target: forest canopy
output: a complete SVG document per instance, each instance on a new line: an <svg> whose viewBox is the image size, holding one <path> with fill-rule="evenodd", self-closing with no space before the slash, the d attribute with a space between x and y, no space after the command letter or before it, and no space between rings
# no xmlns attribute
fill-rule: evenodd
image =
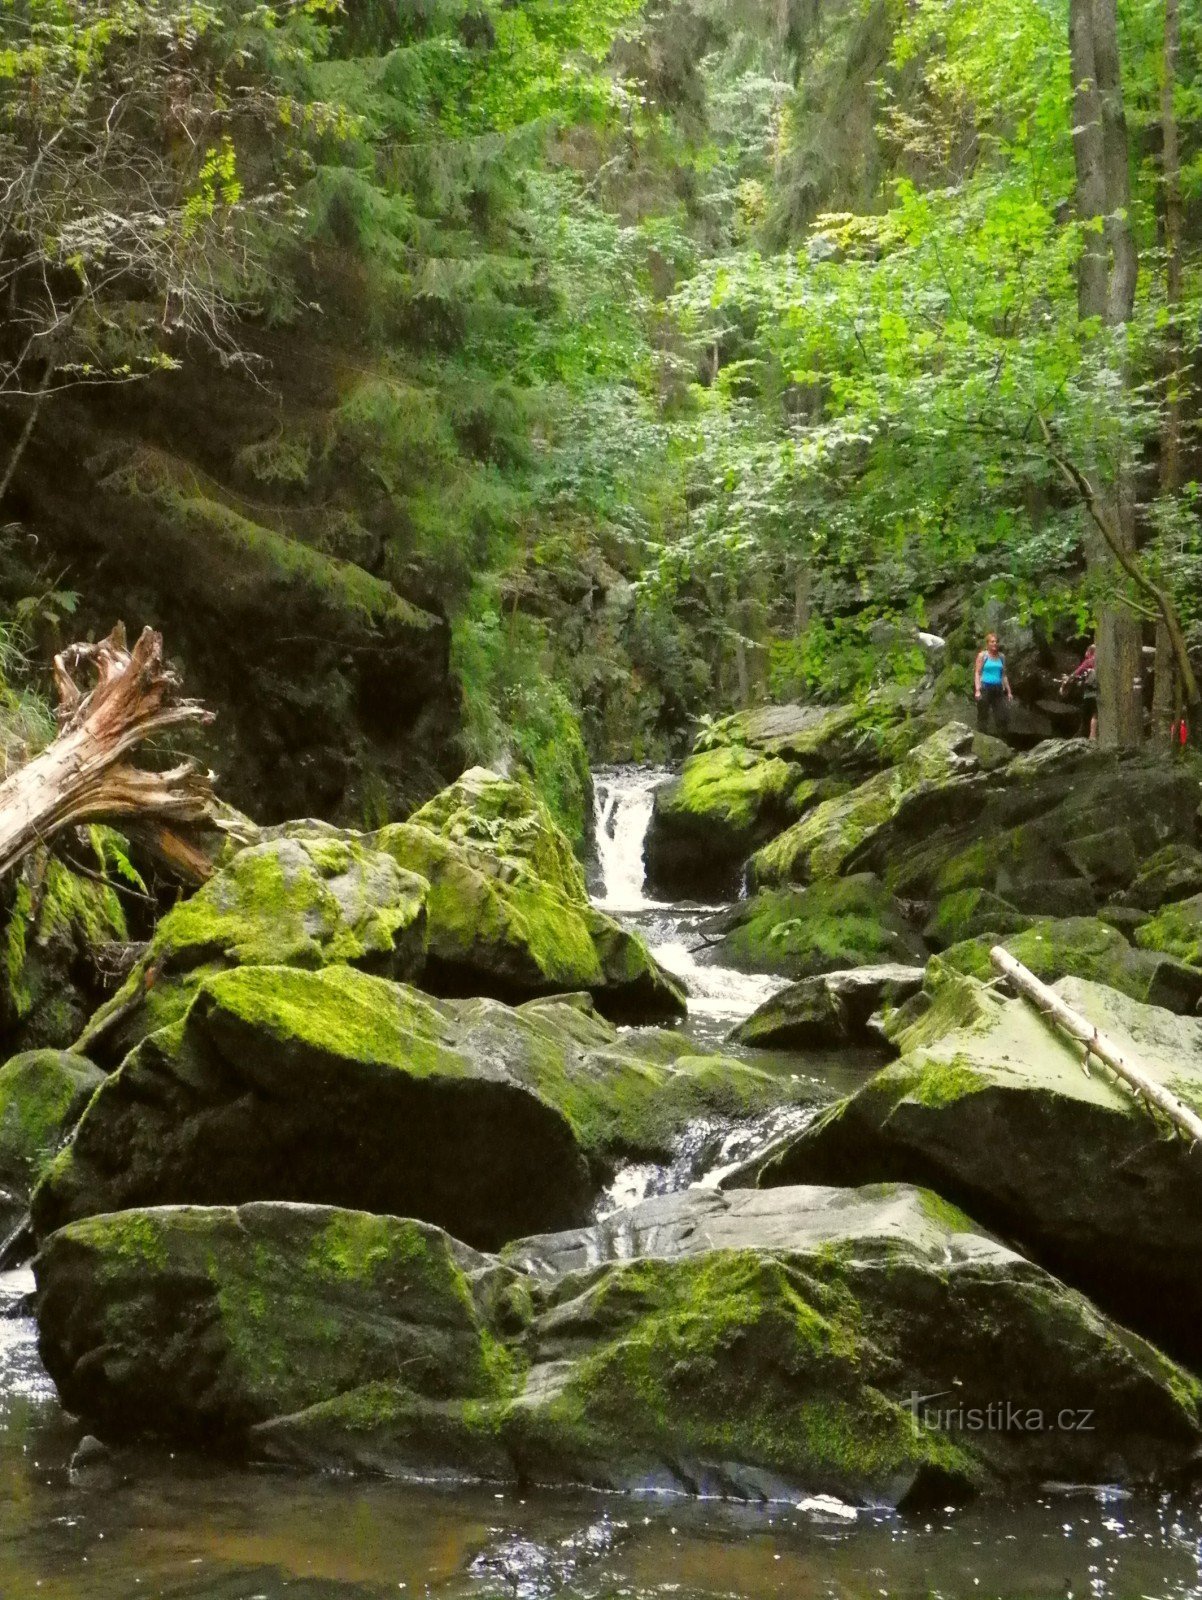
<svg viewBox="0 0 1202 1600"><path fill-rule="evenodd" d="M1191 656L1202 644L1197 437L1200 8L1190 0L833 0L422 0L9 0L0 11L0 494L12 552L2 579L16 644L37 650L65 607L103 605L50 491L59 438L112 515L135 517L144 544L168 528L200 566L235 546L343 597L368 583L447 624L452 695L437 734L460 759L513 759L529 767L579 837L589 760L667 755L698 718L762 696L842 697L925 671L920 629L953 634L948 668L964 682L983 618L1102 645L1103 738L1141 738L1140 650L1155 644L1158 728L1197 693ZM345 805L387 811L390 779L360 767Z"/></svg>

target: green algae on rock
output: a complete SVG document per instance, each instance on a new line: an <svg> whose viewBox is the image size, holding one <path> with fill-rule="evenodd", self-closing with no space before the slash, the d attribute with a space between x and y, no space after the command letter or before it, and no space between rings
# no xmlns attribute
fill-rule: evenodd
<svg viewBox="0 0 1202 1600"><path fill-rule="evenodd" d="M205 884L163 917L144 956L119 992L92 1019L79 1042L83 1050L94 1048L102 1061L115 1062L141 1038L181 1018L204 979L236 966L289 965L311 969L345 963L386 977L405 978L419 976L425 962L428 884L362 836L314 822L294 824L239 851Z"/></svg>
<svg viewBox="0 0 1202 1600"><path fill-rule="evenodd" d="M831 793L832 781L806 777L799 767L776 757L766 757L740 744L722 744L691 754L678 777L657 788L645 843L647 878L653 889L663 893L720 893L737 888L744 862L754 851Z"/></svg>
<svg viewBox="0 0 1202 1600"><path fill-rule="evenodd" d="M1197 894L1163 906L1152 918L1140 925L1134 935L1136 944L1145 951L1164 953L1194 968L1202 969L1202 894Z"/></svg>
<svg viewBox="0 0 1202 1600"><path fill-rule="evenodd" d="M25 1215L33 1189L78 1120L104 1075L79 1054L54 1050L37 1050L14 1056L0 1068L0 1242Z"/></svg>
<svg viewBox="0 0 1202 1600"><path fill-rule="evenodd" d="M1137 1000L1185 1015L1193 1015L1202 996L1202 971L1157 950L1132 948L1120 930L1096 917L1031 920L1025 928L1000 940L991 934L957 944L944 951L939 960L949 968L988 981L995 976L988 953L998 942L1045 983L1071 976L1106 985Z"/></svg>
<svg viewBox="0 0 1202 1600"><path fill-rule="evenodd" d="M475 768L406 823L388 826L373 837L377 845L430 883L428 910L429 948L423 983L446 995L484 994L514 1002L556 992L588 990L602 1010L619 1021L677 1020L686 1013L684 988L656 963L642 939L590 905L582 873L569 844L528 782L505 779Z"/></svg>
<svg viewBox="0 0 1202 1600"><path fill-rule="evenodd" d="M860 873L848 877L817 882L804 889L760 892L731 909L717 924L723 935L714 948L719 961L740 971L774 973L796 980L816 974L884 962L910 963L926 959L924 941L906 921L895 899L872 873Z"/></svg>
<svg viewBox="0 0 1202 1600"><path fill-rule="evenodd" d="M931 964L927 1009L902 1008L892 1029L901 1057L772 1156L758 1173L759 1185L899 1181L925 1184L1018 1243L1033 1258L1094 1298L1102 1308L1196 1367L1202 1364L1202 1289L1194 1266L1202 1247L1202 1158L1181 1141L1166 1136L1130 1094L1098 1067L1086 1075L1078 1046L1051 1028L1025 1001L1006 999L975 979L953 973L938 959ZM1202 1024L1076 977L1057 982L1055 990L1159 1081L1196 1109L1202 1109Z"/></svg>
<svg viewBox="0 0 1202 1600"><path fill-rule="evenodd" d="M41 1234L79 1216L144 1204L296 1200L418 1216L489 1247L526 1231L578 1221L621 1158L666 1159L691 1121L706 1116L737 1121L790 1099L800 1090L742 1063L696 1054L657 1062L637 1046L625 1050L613 1025L573 1003L544 1001L516 1011L495 1000L436 1001L412 988L339 966L313 971L287 967L242 967L203 980L185 1017L143 1040L102 1086L68 1149L54 1163L34 1196L34 1222Z"/></svg>
<svg viewBox="0 0 1202 1600"><path fill-rule="evenodd" d="M885 1185L862 1190L801 1189L727 1195L701 1189L664 1197L577 1231L522 1240L498 1258L480 1255L434 1229L409 1220L308 1206L170 1207L100 1216L71 1224L45 1241L35 1265L43 1354L66 1403L106 1437L147 1435L220 1445L253 1458L417 1476L777 1497L822 1491L872 1505L946 1498L1058 1477L1076 1481L1152 1479L1186 1467L1199 1444L1198 1385L1144 1342L1106 1322L1084 1299L975 1228L961 1212L922 1191ZM1024 1411L1093 1410L1094 1430L974 1430L914 1415L909 1399L954 1385L961 1415L1005 1397Z"/></svg>

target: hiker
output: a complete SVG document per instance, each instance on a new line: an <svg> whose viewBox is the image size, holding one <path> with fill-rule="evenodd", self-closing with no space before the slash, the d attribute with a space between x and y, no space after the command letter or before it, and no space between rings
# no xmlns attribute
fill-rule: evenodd
<svg viewBox="0 0 1202 1600"><path fill-rule="evenodd" d="M1081 663L1062 681L1061 693L1066 694L1070 688L1081 694L1082 721L1079 736L1095 740L1098 736L1098 688L1096 644L1089 643Z"/></svg>
<svg viewBox="0 0 1202 1600"><path fill-rule="evenodd" d="M1013 697L1006 671L1005 658L1000 649L997 633L988 633L985 648L978 653L975 666L975 697L977 704L978 726L983 732L989 725L998 736L1005 736L1008 703Z"/></svg>

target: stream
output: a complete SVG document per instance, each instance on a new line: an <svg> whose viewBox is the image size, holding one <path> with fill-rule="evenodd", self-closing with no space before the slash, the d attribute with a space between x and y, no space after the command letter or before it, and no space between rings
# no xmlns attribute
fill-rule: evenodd
<svg viewBox="0 0 1202 1600"><path fill-rule="evenodd" d="M432 1489L373 1480L235 1469L218 1462L147 1449L73 1470L70 1460L82 1430L63 1410L39 1361L28 1303L33 1276L27 1270L0 1276L0 1600L379 1600L431 1596L443 1600L617 1600L926 1600L930 1597L995 1597L999 1600L1165 1600L1202 1595L1202 1501L1166 1496L1133 1497L1104 1487L1062 1487L1017 1504L984 1503L921 1518L863 1512L822 1500L767 1507L586 1493L497 1493L477 1487ZM711 1045L780 985L778 979L740 974L699 960L703 926L719 907L656 903L643 894L642 847L655 787L668 773L635 767L597 773L598 841L597 902L644 933L658 957L690 986L689 1033ZM756 1055L758 1064L812 1080L827 1100L860 1080L870 1063L862 1059Z"/></svg>

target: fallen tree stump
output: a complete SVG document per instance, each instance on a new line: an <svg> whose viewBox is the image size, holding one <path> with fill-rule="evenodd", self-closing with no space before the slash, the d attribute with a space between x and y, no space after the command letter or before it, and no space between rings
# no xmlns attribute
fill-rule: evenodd
<svg viewBox="0 0 1202 1600"><path fill-rule="evenodd" d="M213 821L215 802L211 773L189 760L164 771L145 770L127 759L133 751L153 736L188 723L209 723L214 716L200 702L181 697L179 679L164 662L162 635L147 627L130 651L120 622L102 642L73 644L54 659L60 732L44 750L0 782L0 875L8 872L30 851L70 826L97 821L137 823L194 875L202 873L203 858L175 829ZM85 667L96 674L95 686L85 690L75 680Z"/></svg>
<svg viewBox="0 0 1202 1600"><path fill-rule="evenodd" d="M1113 1040L1068 1005L1053 991L1000 945L990 951L991 963L1038 1009L1085 1047L1084 1065L1087 1072L1089 1055L1095 1056L1150 1108L1160 1112L1193 1144L1202 1141L1202 1119L1175 1095L1126 1058Z"/></svg>

